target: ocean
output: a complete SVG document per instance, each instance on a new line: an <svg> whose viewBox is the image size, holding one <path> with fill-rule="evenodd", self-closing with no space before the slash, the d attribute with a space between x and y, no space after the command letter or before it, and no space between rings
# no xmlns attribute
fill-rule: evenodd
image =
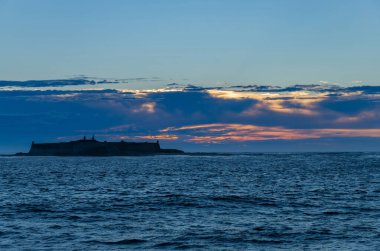
<svg viewBox="0 0 380 251"><path fill-rule="evenodd" d="M200 250L380 250L380 153L280 153L276 154L202 154L169 156L121 157L0 157L0 250L175 250L179 249Z"/></svg>

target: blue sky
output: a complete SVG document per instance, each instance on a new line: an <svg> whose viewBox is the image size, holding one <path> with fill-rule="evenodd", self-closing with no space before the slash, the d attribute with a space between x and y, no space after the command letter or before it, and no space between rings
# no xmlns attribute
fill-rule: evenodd
<svg viewBox="0 0 380 251"><path fill-rule="evenodd" d="M118 0L104 1L100 0L62 1L40 0L0 0L0 21L1 45L0 78L10 80L63 78L82 74L95 77L115 77L120 78L155 77L175 82L187 82L205 85L224 83L296 84L326 81L349 84L355 80L374 85L378 84L380 61L380 28L380 2L375 0L347 1L333 0L324 1L270 0L253 1L235 0L156 0Z"/></svg>
<svg viewBox="0 0 380 251"><path fill-rule="evenodd" d="M379 151L380 127L380 1L370 0L353 1L241 0L170 0L114 0L110 1L90 0L73 1L35 0L0 0L0 153L27 150L31 141L56 141L76 139L85 135L95 135L102 140L161 140L166 147L175 147L190 151Z"/></svg>

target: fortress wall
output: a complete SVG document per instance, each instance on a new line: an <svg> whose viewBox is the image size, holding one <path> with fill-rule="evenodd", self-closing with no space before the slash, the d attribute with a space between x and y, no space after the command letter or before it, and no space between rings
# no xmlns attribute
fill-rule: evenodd
<svg viewBox="0 0 380 251"><path fill-rule="evenodd" d="M110 142L88 141L75 141L71 142L59 143L35 144L32 144L29 154L39 156L76 156L81 155L86 156L121 156L125 155L146 154L152 154L160 152L160 146L158 142L156 143L140 142L142 143L132 142Z"/></svg>
<svg viewBox="0 0 380 251"><path fill-rule="evenodd" d="M69 151L70 147L69 145L58 144L52 143L49 143L45 144L33 144L30 149L29 154L34 155L62 155L66 152Z"/></svg>
<svg viewBox="0 0 380 251"><path fill-rule="evenodd" d="M135 152L133 151L142 152L152 152L152 153L161 151L160 150L160 147L158 143L135 143L131 142L125 143L127 142L123 142L119 143L115 143L120 145L117 146L122 149L123 152L127 151L128 152Z"/></svg>

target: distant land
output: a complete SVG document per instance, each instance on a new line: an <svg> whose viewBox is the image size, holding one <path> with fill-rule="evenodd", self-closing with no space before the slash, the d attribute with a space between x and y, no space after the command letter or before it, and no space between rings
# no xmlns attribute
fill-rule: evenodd
<svg viewBox="0 0 380 251"><path fill-rule="evenodd" d="M32 143L29 153L17 153L16 156L129 156L144 155L167 154L183 154L183 151L175 149L162 149L159 142L127 142L123 141L117 142L97 141L93 136L90 140L85 137L82 139L68 142L48 143Z"/></svg>

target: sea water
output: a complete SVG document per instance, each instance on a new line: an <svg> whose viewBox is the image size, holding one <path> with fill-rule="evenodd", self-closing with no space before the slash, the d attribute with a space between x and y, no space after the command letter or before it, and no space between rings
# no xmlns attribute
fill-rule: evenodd
<svg viewBox="0 0 380 251"><path fill-rule="evenodd" d="M0 250L123 250L127 249L156 250L188 249L199 250L380 250L380 153L303 153L299 154L236 154L94 158L88 157L0 157Z"/></svg>

